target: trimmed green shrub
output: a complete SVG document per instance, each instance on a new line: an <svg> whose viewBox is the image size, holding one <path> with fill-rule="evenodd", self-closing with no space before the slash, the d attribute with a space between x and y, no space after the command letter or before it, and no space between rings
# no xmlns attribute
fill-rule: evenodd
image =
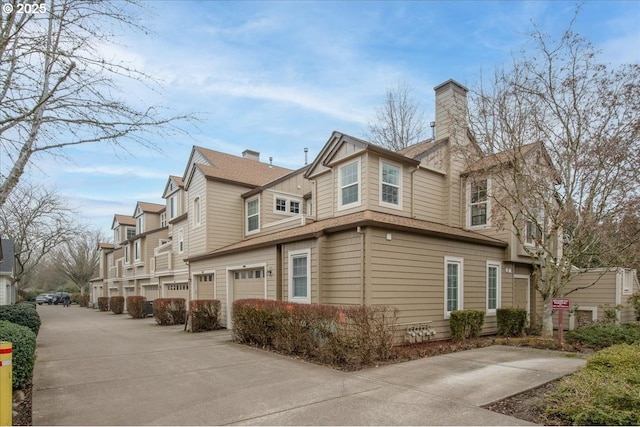
<svg viewBox="0 0 640 427"><path fill-rule="evenodd" d="M619 344L597 352L588 359L586 367L574 374L563 379L555 392L549 395L549 405L547 409L547 416L558 418L574 425L640 425L640 345Z"/></svg>
<svg viewBox="0 0 640 427"><path fill-rule="evenodd" d="M627 343L627 344L640 343L640 323L634 322L625 324L607 323L594 323L569 331L565 335L565 340L570 344L579 344L597 350L612 346L613 345Z"/></svg>
<svg viewBox="0 0 640 427"><path fill-rule="evenodd" d="M37 308L37 303L34 301L22 301L16 304L21 304L32 307L35 309Z"/></svg>
<svg viewBox="0 0 640 427"><path fill-rule="evenodd" d="M515 337L522 336L525 334L527 315L526 309L516 308L499 308L496 310L497 322L497 334L503 336L511 336Z"/></svg>
<svg viewBox="0 0 640 427"><path fill-rule="evenodd" d="M117 315L120 314L124 313L124 308L125 298L122 296L112 296L109 301L109 305L112 312Z"/></svg>
<svg viewBox="0 0 640 427"><path fill-rule="evenodd" d="M479 336L483 326L485 318L485 314L483 311L475 310L456 310L451 312L449 320L452 338L455 342L469 338L475 338Z"/></svg>
<svg viewBox="0 0 640 427"><path fill-rule="evenodd" d="M139 319L146 318L146 297L142 296L127 296L126 301L127 311L130 316L135 319Z"/></svg>
<svg viewBox="0 0 640 427"><path fill-rule="evenodd" d="M41 320L36 308L28 304L16 304L14 305L6 305L0 306L0 320L5 320L27 327L37 336L41 324Z"/></svg>
<svg viewBox="0 0 640 427"><path fill-rule="evenodd" d="M30 328L5 320L0 320L0 341L7 341L12 343L12 384L14 389L19 388L25 383L32 379L35 359L36 339L36 335Z"/></svg>
<svg viewBox="0 0 640 427"><path fill-rule="evenodd" d="M348 369L371 365L377 361L387 360L393 357L392 350L396 329L398 310L385 306L331 306L315 304L298 304L279 301L252 299L234 301L232 314L234 329L234 339L238 342L257 346Z"/></svg>
<svg viewBox="0 0 640 427"><path fill-rule="evenodd" d="M186 317L186 302L184 298L159 298L154 300L153 305L153 314L156 321L159 325L165 325L184 324Z"/></svg>
<svg viewBox="0 0 640 427"><path fill-rule="evenodd" d="M221 329L220 316L221 304L219 300L215 300L192 300L189 304L189 310L192 332L210 331L212 330Z"/></svg>
<svg viewBox="0 0 640 427"><path fill-rule="evenodd" d="M99 311L104 312L109 311L109 302L110 298L108 297L98 297L98 307Z"/></svg>

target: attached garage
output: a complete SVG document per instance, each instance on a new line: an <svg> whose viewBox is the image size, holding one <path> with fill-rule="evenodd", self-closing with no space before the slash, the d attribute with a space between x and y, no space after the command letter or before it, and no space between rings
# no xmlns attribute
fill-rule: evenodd
<svg viewBox="0 0 640 427"><path fill-rule="evenodd" d="M189 287L188 283L184 282L185 283L177 283L165 284L165 294L167 298L184 298L187 302L189 299Z"/></svg>
<svg viewBox="0 0 640 427"><path fill-rule="evenodd" d="M152 301L159 297L159 288L157 284L152 284L148 285L142 286L142 294L146 299L148 301Z"/></svg>
<svg viewBox="0 0 640 427"><path fill-rule="evenodd" d="M214 299L214 285L215 281L213 272L209 274L202 274L194 276L194 279L196 284L196 299Z"/></svg>
<svg viewBox="0 0 640 427"><path fill-rule="evenodd" d="M266 291L264 268L260 267L261 268L250 268L233 271L231 275L233 294L233 300L253 298L262 299L266 298Z"/></svg>

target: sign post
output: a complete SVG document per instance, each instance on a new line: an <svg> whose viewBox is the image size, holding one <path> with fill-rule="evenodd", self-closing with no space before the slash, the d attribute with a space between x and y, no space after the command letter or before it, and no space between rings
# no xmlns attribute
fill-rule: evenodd
<svg viewBox="0 0 640 427"><path fill-rule="evenodd" d="M0 425L5 426L12 426L12 403L13 397L12 374L12 343L2 341L0 344Z"/></svg>
<svg viewBox="0 0 640 427"><path fill-rule="evenodd" d="M558 338L561 344L563 344L563 317L564 311L570 309L570 300L566 298L552 298L552 309L558 310Z"/></svg>

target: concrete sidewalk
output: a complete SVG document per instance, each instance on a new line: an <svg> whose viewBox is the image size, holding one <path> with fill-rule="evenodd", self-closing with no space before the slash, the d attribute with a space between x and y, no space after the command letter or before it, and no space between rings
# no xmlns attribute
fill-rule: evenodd
<svg viewBox="0 0 640 427"><path fill-rule="evenodd" d="M489 411L478 407L537 386L577 370L584 365L585 359L567 357L561 353L541 350L495 346L348 373L233 343L227 330L195 334L183 332L182 326L160 327L152 319L134 320L125 314L118 316L76 306L37 306L42 322L38 342L34 380L33 425L222 425L226 424L267 425L525 425L524 421Z"/></svg>

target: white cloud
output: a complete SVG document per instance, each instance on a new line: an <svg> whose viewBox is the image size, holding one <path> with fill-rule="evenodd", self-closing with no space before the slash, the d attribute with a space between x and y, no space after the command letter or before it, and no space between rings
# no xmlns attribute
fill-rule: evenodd
<svg viewBox="0 0 640 427"><path fill-rule="evenodd" d="M168 177L168 173L165 171L152 170L141 167L127 167L111 165L102 165L100 166L94 166L74 167L66 169L64 172L78 174L102 175L121 176L128 176L132 178L141 178L160 179Z"/></svg>

